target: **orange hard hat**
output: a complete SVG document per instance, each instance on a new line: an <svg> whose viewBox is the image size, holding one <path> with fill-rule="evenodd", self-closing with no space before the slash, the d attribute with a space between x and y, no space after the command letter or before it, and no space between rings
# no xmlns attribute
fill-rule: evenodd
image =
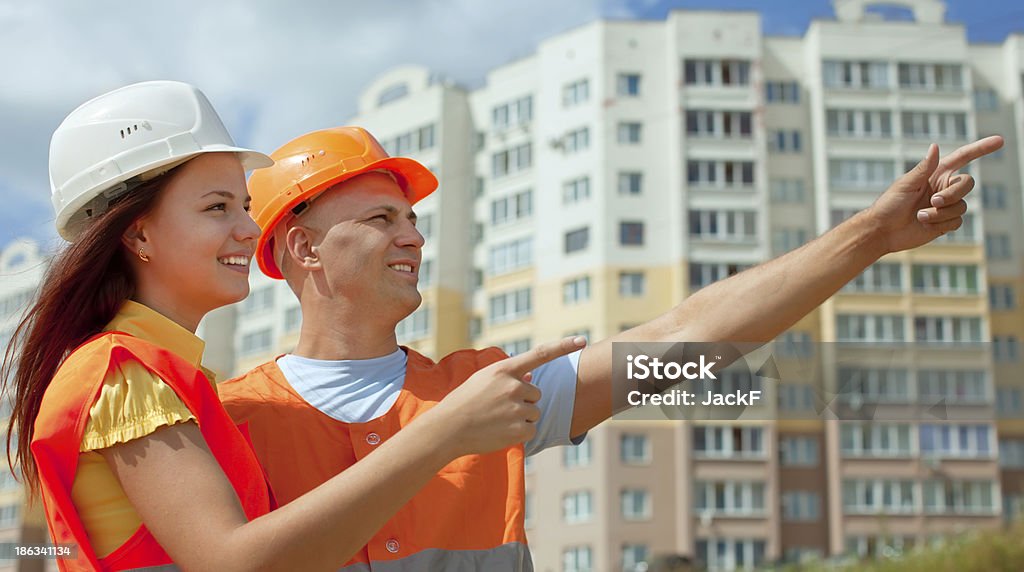
<svg viewBox="0 0 1024 572"><path fill-rule="evenodd" d="M363 128L347 126L311 132L294 139L272 153L275 165L255 171L248 181L252 216L261 229L255 254L259 267L270 278L283 279L273 255L273 229L289 215L301 213L315 196L341 182L367 172L381 169L393 173L411 205L431 194L438 186L438 180L425 166L410 158L390 157L376 139Z"/></svg>

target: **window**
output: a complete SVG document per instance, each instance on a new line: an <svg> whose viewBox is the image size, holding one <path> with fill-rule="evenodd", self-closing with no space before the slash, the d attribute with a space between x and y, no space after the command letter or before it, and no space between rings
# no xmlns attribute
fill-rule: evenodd
<svg viewBox="0 0 1024 572"><path fill-rule="evenodd" d="M587 249L589 242L589 227L585 227L583 228L566 232L565 237L565 253L567 254Z"/></svg>
<svg viewBox="0 0 1024 572"><path fill-rule="evenodd" d="M763 482L749 481L709 481L697 480L695 484L695 511L699 514L704 513L745 516L765 512L765 486Z"/></svg>
<svg viewBox="0 0 1024 572"><path fill-rule="evenodd" d="M620 437L620 449L621 461L625 464L649 464L651 461L651 454L649 441L647 436L643 434L622 434Z"/></svg>
<svg viewBox="0 0 1024 572"><path fill-rule="evenodd" d="M642 246L644 243L644 223L639 221L624 221L620 223L620 244L624 246Z"/></svg>
<svg viewBox="0 0 1024 572"><path fill-rule="evenodd" d="M684 63L684 80L686 85L691 86L745 86L750 84L750 62L746 60L732 60L686 59Z"/></svg>
<svg viewBox="0 0 1024 572"><path fill-rule="evenodd" d="M21 506L18 504L8 504L6 505L0 506L0 529L11 528L17 526L20 520L21 512Z"/></svg>
<svg viewBox="0 0 1024 572"><path fill-rule="evenodd" d="M563 496L563 521L572 524L590 521L592 504L591 506L592 496L590 491L577 491L568 493Z"/></svg>
<svg viewBox="0 0 1024 572"><path fill-rule="evenodd" d="M796 179L772 179L770 182L770 191L771 201L775 203L803 203L806 199L804 180Z"/></svg>
<svg viewBox="0 0 1024 572"><path fill-rule="evenodd" d="M419 283L420 287L428 287L433 285L434 281L434 264L433 260L425 259L421 263L418 273Z"/></svg>
<svg viewBox="0 0 1024 572"><path fill-rule="evenodd" d="M801 151L801 133L797 130L771 130L768 136L768 145L769 151L784 153L793 153Z"/></svg>
<svg viewBox="0 0 1024 572"><path fill-rule="evenodd" d="M690 288L696 290L728 277L736 274L752 266L752 264L710 263L691 262L689 266Z"/></svg>
<svg viewBox="0 0 1024 572"><path fill-rule="evenodd" d="M826 111L826 122L827 134L832 137L849 138L879 138L892 136L892 119L890 111L880 110L864 110L830 109Z"/></svg>
<svg viewBox="0 0 1024 572"><path fill-rule="evenodd" d="M895 178L895 163L890 160L839 159L830 159L829 164L830 183L833 187L863 189L880 192L888 187Z"/></svg>
<svg viewBox="0 0 1024 572"><path fill-rule="evenodd" d="M407 84L403 82L389 87L381 91L378 97L378 107L380 107L403 98L410 92Z"/></svg>
<svg viewBox="0 0 1024 572"><path fill-rule="evenodd" d="M636 572L637 570L646 569L649 551L647 545L641 544L624 544L622 547L622 568L623 572Z"/></svg>
<svg viewBox="0 0 1024 572"><path fill-rule="evenodd" d="M640 122L621 122L618 124L617 135L617 141L621 144L628 144L632 145L641 143L642 125Z"/></svg>
<svg viewBox="0 0 1024 572"><path fill-rule="evenodd" d="M390 138L381 140L381 145L390 156L402 156L430 149L436 145L435 134L436 129L434 123L404 132Z"/></svg>
<svg viewBox="0 0 1024 572"><path fill-rule="evenodd" d="M780 461L783 466L816 466L818 463L818 447L817 440L813 437L785 437L781 439L779 443L780 453Z"/></svg>
<svg viewBox="0 0 1024 572"><path fill-rule="evenodd" d="M942 295L965 295L978 293L979 283L978 267L974 265L939 265L917 264L912 267L912 281L914 291L918 293Z"/></svg>
<svg viewBox="0 0 1024 572"><path fill-rule="evenodd" d="M587 301L591 298L590 276L585 276L568 281L563 284L563 304L569 305Z"/></svg>
<svg viewBox="0 0 1024 572"><path fill-rule="evenodd" d="M711 161L689 160L687 164L687 179L690 186L723 188L728 187L748 187L754 184L754 163L747 161Z"/></svg>
<svg viewBox="0 0 1024 572"><path fill-rule="evenodd" d="M954 370L950 369L936 370L925 370L917 371L918 385L918 390L921 402L930 405L942 400L946 400L952 403L984 403L988 401L987 376L983 370Z"/></svg>
<svg viewBox="0 0 1024 572"><path fill-rule="evenodd" d="M532 148L530 143L526 143L492 154L492 174L493 178L498 178L519 172L530 168L532 164Z"/></svg>
<svg viewBox="0 0 1024 572"><path fill-rule="evenodd" d="M700 426L694 427L694 453L696 457L703 457L726 458L735 457L739 458L762 457L766 454L763 439L763 429L759 427L739 426L724 426Z"/></svg>
<svg viewBox="0 0 1024 572"><path fill-rule="evenodd" d="M913 481L909 480L887 479L848 479L843 482L843 509L848 514L903 513L911 513L915 511L916 503L916 489Z"/></svg>
<svg viewBox="0 0 1024 572"><path fill-rule="evenodd" d="M1009 363L1018 361L1019 357L1019 345L1018 338L1013 335L993 335L992 339L993 345L993 357L995 362L1000 363Z"/></svg>
<svg viewBox="0 0 1024 572"><path fill-rule="evenodd" d="M879 262L871 265L853 280L842 288L846 292L902 292L902 280L901 265L897 263L885 263Z"/></svg>
<svg viewBox="0 0 1024 572"><path fill-rule="evenodd" d="M586 439L578 445L563 447L563 466L567 468L584 467L588 466L591 461L591 457L592 449L590 440Z"/></svg>
<svg viewBox="0 0 1024 572"><path fill-rule="evenodd" d="M497 344L500 349L508 355L511 356L517 355L529 351L531 344L531 340L528 338L522 338L504 342Z"/></svg>
<svg viewBox="0 0 1024 572"><path fill-rule="evenodd" d="M424 239L428 239L432 237L434 233L434 213L427 213L418 217L416 224L417 229L424 238Z"/></svg>
<svg viewBox="0 0 1024 572"><path fill-rule="evenodd" d="M528 218L532 213L532 190L526 190L493 200L491 206L491 223L496 226L513 222Z"/></svg>
<svg viewBox="0 0 1024 572"><path fill-rule="evenodd" d="M242 307L242 312L248 314L256 313L266 311L272 308L274 303L274 285L269 285L253 289L245 300Z"/></svg>
<svg viewBox="0 0 1024 572"><path fill-rule="evenodd" d="M998 507L995 502L995 482L984 480L931 480L923 483L924 501L924 510L929 513L952 514L990 514L995 513Z"/></svg>
<svg viewBox="0 0 1024 572"><path fill-rule="evenodd" d="M963 89L962 67L958 64L932 64L910 63L898 63L898 70L899 85L901 89L959 91Z"/></svg>
<svg viewBox="0 0 1024 572"><path fill-rule="evenodd" d="M772 231L772 245L773 253L777 256L798 248L807 242L807 230L800 228L779 228Z"/></svg>
<svg viewBox="0 0 1024 572"><path fill-rule="evenodd" d="M584 176L569 180L563 184L563 204L570 204L582 201L590 197L590 177Z"/></svg>
<svg viewBox="0 0 1024 572"><path fill-rule="evenodd" d="M516 126L527 124L532 120L532 96L526 96L495 106L492 110L492 125L495 130L501 130Z"/></svg>
<svg viewBox="0 0 1024 572"><path fill-rule="evenodd" d="M566 153L574 153L589 149L589 128L584 127L568 132L564 138L564 149Z"/></svg>
<svg viewBox="0 0 1024 572"><path fill-rule="evenodd" d="M689 210L690 236L694 238L729 241L749 241L756 240L756 213L751 211L741 211L723 210L717 211Z"/></svg>
<svg viewBox="0 0 1024 572"><path fill-rule="evenodd" d="M974 99L975 109L978 111L994 111L999 109L999 98L997 92L992 89L976 89L974 93Z"/></svg>
<svg viewBox="0 0 1024 572"><path fill-rule="evenodd" d="M686 110L686 129L688 136L710 138L750 138L752 134L752 112L740 111Z"/></svg>
<svg viewBox="0 0 1024 572"><path fill-rule="evenodd" d="M808 384L796 384L780 383L778 391L778 405L780 411L805 412L815 411L815 388Z"/></svg>
<svg viewBox="0 0 1024 572"><path fill-rule="evenodd" d="M844 222L859 212L857 209L832 209L830 212L830 218L831 226L834 227Z"/></svg>
<svg viewBox="0 0 1024 572"><path fill-rule="evenodd" d="M628 171L618 173L618 182L617 187L619 195L638 195L642 193L643 187L643 176L642 172Z"/></svg>
<svg viewBox="0 0 1024 572"><path fill-rule="evenodd" d="M782 493L783 519L787 521L808 522L818 521L821 515L820 504L820 494L809 491L788 491Z"/></svg>
<svg viewBox="0 0 1024 572"><path fill-rule="evenodd" d="M993 452L991 439L992 435L991 427L987 425L945 424L923 424L919 426L920 450L923 456L955 457L960 458L983 458L991 456Z"/></svg>
<svg viewBox="0 0 1024 572"><path fill-rule="evenodd" d="M634 73L619 73L617 77L617 83L616 92L618 96L631 97L636 97L640 95L641 79L640 74Z"/></svg>
<svg viewBox="0 0 1024 572"><path fill-rule="evenodd" d="M808 332L794 331L787 331L777 340L774 346L776 355L781 357L798 358L804 358L811 357L814 352L811 340L811 336Z"/></svg>
<svg viewBox="0 0 1024 572"><path fill-rule="evenodd" d="M588 546L569 547L563 551L563 563L562 572L593 572L594 568L592 562L592 549Z"/></svg>
<svg viewBox="0 0 1024 572"><path fill-rule="evenodd" d="M781 103L796 104L800 102L800 87L798 83L794 81L766 81L765 86L766 91L765 94L767 103Z"/></svg>
<svg viewBox="0 0 1024 572"><path fill-rule="evenodd" d="M999 466L1007 468L1024 468L1024 439L999 439Z"/></svg>
<svg viewBox="0 0 1024 572"><path fill-rule="evenodd" d="M914 318L915 340L919 342L938 343L982 343L982 324L980 318L972 317L928 316L919 316Z"/></svg>
<svg viewBox="0 0 1024 572"><path fill-rule="evenodd" d="M1006 260L1011 258L1010 236L1005 233L986 233L985 240L985 244L986 258L993 260Z"/></svg>
<svg viewBox="0 0 1024 572"><path fill-rule="evenodd" d="M301 327L302 316L301 311L301 307L296 306L289 308L285 311L284 330L286 332L293 332L298 331Z"/></svg>
<svg viewBox="0 0 1024 572"><path fill-rule="evenodd" d="M488 274L492 276L504 274L525 268L532 264L532 237L527 237L502 243L490 247L489 253Z"/></svg>
<svg viewBox="0 0 1024 572"><path fill-rule="evenodd" d="M697 537L696 542L696 552L697 560L704 563L708 570L736 570L753 569L763 564L766 544L765 540L734 538L705 538Z"/></svg>
<svg viewBox="0 0 1024 572"><path fill-rule="evenodd" d="M905 340L904 327L904 320L902 315L861 314L839 314L837 318L837 341L844 342L865 342L869 343L886 342L901 342Z"/></svg>
<svg viewBox="0 0 1024 572"><path fill-rule="evenodd" d="M839 398L844 402L850 403L873 402L889 402L904 403L908 401L910 384L908 370L904 368L887 368L846 366L838 368Z"/></svg>
<svg viewBox="0 0 1024 572"><path fill-rule="evenodd" d="M568 84L563 87L563 107L571 107L586 102L589 98L589 81L586 79L581 79Z"/></svg>
<svg viewBox="0 0 1024 572"><path fill-rule="evenodd" d="M645 276L643 272L620 272L619 277L619 295L622 297L638 297L643 296L645 288Z"/></svg>
<svg viewBox="0 0 1024 572"><path fill-rule="evenodd" d="M1010 310L1015 308L1015 297L1013 285L1003 284L998 285L990 285L989 290L989 302L992 310Z"/></svg>
<svg viewBox="0 0 1024 572"><path fill-rule="evenodd" d="M400 321L396 327L396 336L401 341L408 341L425 338L429 333L430 328L431 310L429 306L422 306L410 315Z"/></svg>
<svg viewBox="0 0 1024 572"><path fill-rule="evenodd" d="M886 457L909 456L914 452L912 448L911 427L907 424L883 423L858 423L844 422L840 428L840 441L842 457Z"/></svg>
<svg viewBox="0 0 1024 572"><path fill-rule="evenodd" d="M527 317L531 311L531 288L523 288L491 296L489 302L489 324L498 324Z"/></svg>
<svg viewBox="0 0 1024 572"><path fill-rule="evenodd" d="M981 188L982 202L983 208L995 210L1005 210L1007 207L1007 193L1005 185L999 184L984 184Z"/></svg>
<svg viewBox="0 0 1024 572"><path fill-rule="evenodd" d="M647 491L640 489L626 489L622 491L620 496L622 515L625 520L647 520L651 518L651 499L650 495Z"/></svg>
<svg viewBox="0 0 1024 572"><path fill-rule="evenodd" d="M963 223L961 227L953 232L949 232L936 239L937 242L956 243L973 243L977 242L974 221L974 214L968 213L962 216Z"/></svg>
<svg viewBox="0 0 1024 572"><path fill-rule="evenodd" d="M927 139L943 139L964 140L967 136L966 114L959 112L923 112L905 111L901 113L903 136L908 138Z"/></svg>
<svg viewBox="0 0 1024 572"><path fill-rule="evenodd" d="M823 63L823 79L825 87L834 88L877 89L886 89L890 88L889 69L889 64L885 62L859 61L834 61L828 60Z"/></svg>
<svg viewBox="0 0 1024 572"><path fill-rule="evenodd" d="M245 334L242 337L242 342L240 351L241 355L250 355L262 353L270 351L272 340L272 330L268 328Z"/></svg>
<svg viewBox="0 0 1024 572"><path fill-rule="evenodd" d="M1011 388L1001 387L996 389L996 410L998 415L1002 417L1016 417L1022 410L1022 393L1020 389L1016 388Z"/></svg>

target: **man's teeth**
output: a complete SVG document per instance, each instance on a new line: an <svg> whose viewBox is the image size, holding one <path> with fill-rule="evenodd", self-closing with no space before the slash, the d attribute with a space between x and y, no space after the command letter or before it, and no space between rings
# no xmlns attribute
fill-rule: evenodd
<svg viewBox="0 0 1024 572"><path fill-rule="evenodd" d="M398 264L394 265L390 265L390 268L400 271L409 272L413 270L411 265L403 264Z"/></svg>
<svg viewBox="0 0 1024 572"><path fill-rule="evenodd" d="M223 264L232 265L240 265L245 266L249 264L249 257L243 256L231 256L217 259Z"/></svg>

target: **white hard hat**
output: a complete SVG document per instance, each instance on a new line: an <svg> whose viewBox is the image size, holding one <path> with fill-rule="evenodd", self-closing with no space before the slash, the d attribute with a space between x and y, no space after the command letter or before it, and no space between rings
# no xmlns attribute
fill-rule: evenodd
<svg viewBox="0 0 1024 572"><path fill-rule="evenodd" d="M137 182L150 179L202 153L215 152L236 152L246 170L271 166L274 162L267 155L236 146L209 101L201 91L185 82L153 81L130 85L99 96L83 104L68 115L53 134L50 145L49 172L57 230L67 241L74 241L90 220L106 211L111 200L127 191Z"/></svg>

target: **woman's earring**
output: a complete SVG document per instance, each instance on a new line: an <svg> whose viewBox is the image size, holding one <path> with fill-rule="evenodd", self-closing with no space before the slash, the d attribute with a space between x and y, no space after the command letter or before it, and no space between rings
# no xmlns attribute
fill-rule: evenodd
<svg viewBox="0 0 1024 572"><path fill-rule="evenodd" d="M138 252L138 255L141 260L146 263L150 262L150 258L144 253L144 249L140 248Z"/></svg>

